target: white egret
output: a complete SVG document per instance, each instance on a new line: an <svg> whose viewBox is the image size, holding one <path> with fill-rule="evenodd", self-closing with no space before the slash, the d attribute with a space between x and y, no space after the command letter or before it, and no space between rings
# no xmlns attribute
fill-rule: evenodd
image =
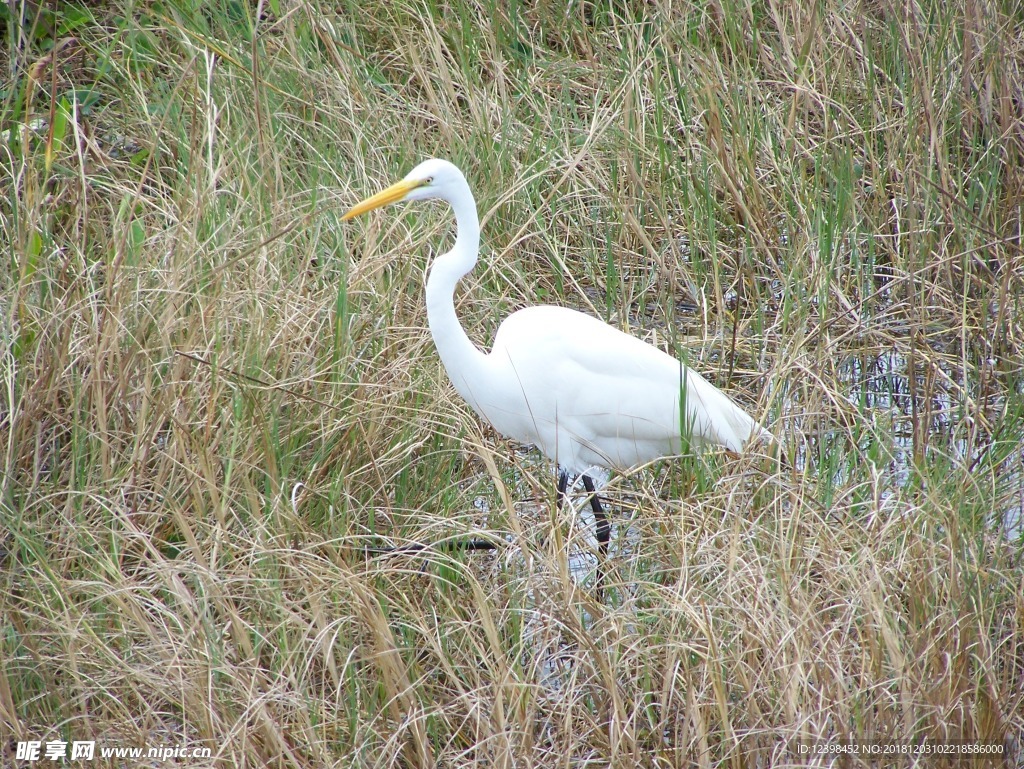
<svg viewBox="0 0 1024 769"><path fill-rule="evenodd" d="M559 306L532 306L513 313L499 327L490 353L484 353L471 342L456 315L453 297L457 282L477 265L480 228L475 200L463 173L448 160L430 159L417 166L403 179L355 206L343 216L343 221L395 202L437 199L447 202L455 214L457 230L454 248L434 260L426 284L427 319L434 343L455 389L474 411L504 436L536 446L559 466L558 502L564 498L569 473L581 475L594 512L600 556L605 556L611 531L589 474L596 468L620 472L681 451L684 447L714 444L739 453L751 437L772 437L728 396L672 356L591 316Z"/></svg>

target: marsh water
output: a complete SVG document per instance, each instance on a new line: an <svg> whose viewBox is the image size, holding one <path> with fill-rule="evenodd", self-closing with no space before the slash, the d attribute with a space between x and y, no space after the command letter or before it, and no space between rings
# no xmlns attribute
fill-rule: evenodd
<svg viewBox="0 0 1024 769"><path fill-rule="evenodd" d="M985 391L984 383L965 382L961 373L941 363L911 374L913 368L905 355L892 348L873 355L861 355L847 360L838 367L848 410L834 419L827 415L807 418L798 403L785 407L784 426L767 425L782 441L797 470L825 473L834 489L840 489L867 469L856 465L871 464L869 472L880 477L882 508L897 507L908 484L929 482L915 471L915 456L941 452L943 461L977 466L994 462L1004 490L990 516L990 525L1001 529L1007 540L1015 541L1024 537L1024 446L1001 447L1002 460L993 460L1003 407L1002 397ZM576 582L592 583L596 564L596 542L593 516L578 478L570 488L573 505L569 569ZM632 523L612 507L610 511L613 524L612 548L620 554L632 550L638 539ZM528 446L519 451L519 463L536 479L555 469ZM833 452L854 459L855 464L832 465L827 458L835 446L856 440L858 449ZM537 490L522 480L513 486L521 501L531 498ZM483 496L477 500L477 509L486 515L489 505Z"/></svg>

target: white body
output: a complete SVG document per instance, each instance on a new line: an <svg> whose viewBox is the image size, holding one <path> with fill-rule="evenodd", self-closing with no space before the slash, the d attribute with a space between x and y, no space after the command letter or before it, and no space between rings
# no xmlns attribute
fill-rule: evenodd
<svg viewBox="0 0 1024 769"><path fill-rule="evenodd" d="M752 436L771 436L721 391L664 352L587 315L562 307L540 306L520 310L502 322L489 355L482 352L468 339L454 311L455 284L476 265L480 231L475 201L461 171L449 162L435 159L420 164L401 181L353 208L345 218L397 201L439 198L449 202L457 219L457 238L452 250L436 258L430 270L426 290L428 322L437 350L455 388L480 416L506 437L537 445L544 454L572 473L586 473L595 467L622 471L681 451L683 430L687 430L689 445L715 444L738 452ZM680 396L685 393L687 418L680 419Z"/></svg>
<svg viewBox="0 0 1024 769"><path fill-rule="evenodd" d="M541 451L570 472L583 473L594 467L625 470L680 451L682 430L689 427L691 446L711 443L739 452L753 434L761 434L761 428L720 390L667 354L592 317L563 307L541 306L519 310L502 322L492 349L469 378L446 355L443 344L437 345L455 388L483 419L504 435L526 443L536 443ZM688 421L680 421L680 393L685 393Z"/></svg>

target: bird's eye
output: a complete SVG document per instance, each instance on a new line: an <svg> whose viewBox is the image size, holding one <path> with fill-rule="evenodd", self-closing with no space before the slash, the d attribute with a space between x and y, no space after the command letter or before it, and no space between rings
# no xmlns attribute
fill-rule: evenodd
<svg viewBox="0 0 1024 769"><path fill-rule="evenodd" d="M434 180L432 176L425 178L425 183L428 185L432 184Z"/></svg>

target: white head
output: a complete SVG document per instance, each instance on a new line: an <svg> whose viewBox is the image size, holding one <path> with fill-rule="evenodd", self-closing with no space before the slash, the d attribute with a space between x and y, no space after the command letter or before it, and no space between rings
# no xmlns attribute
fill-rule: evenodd
<svg viewBox="0 0 1024 769"><path fill-rule="evenodd" d="M462 199L469 191L464 175L456 166L445 160L434 158L420 163L401 180L353 207L342 218L346 220L383 206L400 201L424 200L437 198L452 202Z"/></svg>
<svg viewBox="0 0 1024 769"><path fill-rule="evenodd" d="M417 185L407 195L403 200L421 200L437 198L450 199L453 193L460 191L467 186L466 179L460 169L446 160L434 158L422 162L418 165L404 177L403 182Z"/></svg>

